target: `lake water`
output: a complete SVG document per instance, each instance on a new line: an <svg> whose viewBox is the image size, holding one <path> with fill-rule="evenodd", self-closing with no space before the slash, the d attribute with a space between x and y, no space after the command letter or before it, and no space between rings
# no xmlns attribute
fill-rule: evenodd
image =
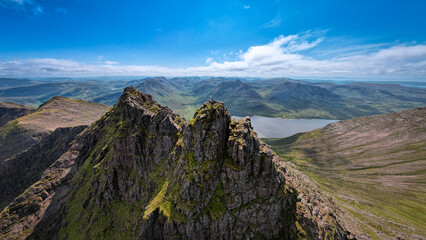
<svg viewBox="0 0 426 240"><path fill-rule="evenodd" d="M318 128L322 127L330 123L336 122L339 120L317 119L286 119L269 117L257 116L252 116L251 121L253 128L258 134L259 138L283 138L291 136L297 133L309 131ZM239 119L242 117L234 116L232 117Z"/></svg>

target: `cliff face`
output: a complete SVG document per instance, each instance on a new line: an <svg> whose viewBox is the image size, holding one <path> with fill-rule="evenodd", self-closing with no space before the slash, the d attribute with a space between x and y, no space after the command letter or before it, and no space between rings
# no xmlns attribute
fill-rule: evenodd
<svg viewBox="0 0 426 240"><path fill-rule="evenodd" d="M26 106L14 103L12 103L4 102L6 103L0 102L0 127L13 120L22 116L32 113L35 109L31 107Z"/></svg>
<svg viewBox="0 0 426 240"><path fill-rule="evenodd" d="M26 188L30 186L38 180L43 172L64 153L68 150L68 144L81 132L88 126L77 126L79 127L59 128L57 129L34 145L25 151L10 158L6 161L0 163L0 208L2 209L6 206L16 197L23 192Z"/></svg>
<svg viewBox="0 0 426 240"><path fill-rule="evenodd" d="M188 123L169 109L159 105L150 97L129 86L116 105L99 120L77 137L70 149L45 171L41 179L30 187L2 212L0 218L1 236L12 239L27 237L31 239L209 239L266 239L283 238L346 239L350 234L341 224L337 209L328 197L323 195L307 177L277 157L256 135L251 126L249 117L236 121L231 118L223 103L212 101L205 103Z"/></svg>

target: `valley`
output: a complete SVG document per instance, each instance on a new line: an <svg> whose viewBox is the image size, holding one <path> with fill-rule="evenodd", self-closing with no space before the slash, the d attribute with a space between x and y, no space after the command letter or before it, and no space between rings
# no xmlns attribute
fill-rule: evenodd
<svg viewBox="0 0 426 240"><path fill-rule="evenodd" d="M292 162L320 184L321 188L330 193L338 204L350 212L361 221L365 232L375 239L386 239L400 237L410 239L421 239L426 233L425 223L426 201L426 108L417 108L396 113L351 119L330 124L324 127L306 133L302 133L283 139L262 139L285 161Z"/></svg>
<svg viewBox="0 0 426 240"><path fill-rule="evenodd" d="M212 99L224 102L228 104L231 115L238 116L259 116L285 118L290 119L296 118L309 119L331 119L340 120L363 116L401 111L405 109L424 106L426 102L426 89L405 87L395 84L363 83L355 83L337 84L325 81L317 82L310 82L285 78L279 78L251 80L217 77L206 78L188 77L171 78L159 77L149 77L135 80L85 80L62 82L34 82L29 80L18 86L10 86L10 79L0 79L0 102L12 102L36 107L54 96L61 96L101 103L111 106L119 99L122 89L127 86L134 86L143 92L150 94L161 104L168 106L177 113L189 120L199 105Z"/></svg>
<svg viewBox="0 0 426 240"><path fill-rule="evenodd" d="M415 108L393 113L354 118L342 121L321 119L283 119L260 116L231 118L231 112L256 114L258 108L272 114L274 107L265 108L263 100L269 99L277 104L286 97L286 106L299 114L306 113L303 108L320 110L318 102L330 113L337 111L334 106L320 101L336 101L336 105L345 103L344 95L367 99L366 94L371 94L381 112L392 108L384 89L391 93L394 86L380 86L371 93L363 92L361 87L315 86L310 94L297 96L297 89L301 84L294 80L272 79L250 83L219 78L201 80L192 91L197 92L202 98L187 94L194 79L178 78L173 86L166 78L148 78L127 82L138 87L127 87L123 93L115 91L95 99L113 106L62 97L52 97L40 105L37 109L13 103L4 103L0 117L5 120L0 129L0 148L2 159L0 165L0 206L5 207L0 216L1 236L11 239L63 238L68 239L81 239L83 234L93 237L131 239L136 235L146 238L163 238L184 236L194 239L209 235L220 221L228 221L229 228L215 231L215 233L241 237L246 230L261 238L284 235L291 239L319 238L352 239L422 238L426 232L423 224L426 201L425 176L426 108ZM410 98L400 98L407 102L424 101L418 89L402 89L411 93ZM204 230L194 230L190 222L204 221ZM161 236L153 229L152 221L165 229ZM232 221L246 221L247 229L232 225ZM152 99L171 103L170 109L162 106ZM272 215L272 208L282 209L284 215ZM230 104L229 110L215 99L223 99ZM39 101L44 98L26 96L25 101ZM259 216L249 220L246 216L247 212ZM90 224L83 226L76 223L82 219ZM286 138L264 138L268 136L290 136ZM279 227L276 232L264 231L273 227ZM205 103L197 110L196 105L204 99ZM258 99L246 104L244 98ZM182 115L173 113L172 109L183 111ZM136 89L143 89L152 95L147 95ZM278 88L282 94L271 95ZM135 218L142 225L134 225ZM330 90L337 92L327 97ZM171 220L174 229L168 227ZM280 221L275 226L271 221ZM292 91L282 90L295 87ZM234 99L227 96L239 96Z"/></svg>

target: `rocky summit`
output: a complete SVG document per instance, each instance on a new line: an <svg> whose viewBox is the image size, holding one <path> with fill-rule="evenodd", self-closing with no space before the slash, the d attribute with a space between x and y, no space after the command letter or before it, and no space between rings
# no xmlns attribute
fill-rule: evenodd
<svg viewBox="0 0 426 240"><path fill-rule="evenodd" d="M345 225L340 211L331 199L317 188L316 184L290 164L281 160L266 144L259 140L251 125L250 118L246 117L238 121L231 118L223 102L209 101L199 109L189 123L166 107L161 106L148 95L141 93L132 87L128 87L113 108L75 138L68 150L43 173L40 179L28 188L3 210L0 216L0 238L5 239L223 239L345 239L357 237Z"/></svg>

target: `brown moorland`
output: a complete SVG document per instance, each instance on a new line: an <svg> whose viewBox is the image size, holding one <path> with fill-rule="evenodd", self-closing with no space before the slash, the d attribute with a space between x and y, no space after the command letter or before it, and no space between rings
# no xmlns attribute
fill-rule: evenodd
<svg viewBox="0 0 426 240"><path fill-rule="evenodd" d="M110 107L102 104L94 103L83 100L79 100L62 97L54 97L49 100L40 106L37 110L30 114L16 119L8 123L0 128L0 162L28 148L45 136L49 134L56 129L60 127L73 127L83 125L89 125L103 115Z"/></svg>
<svg viewBox="0 0 426 240"><path fill-rule="evenodd" d="M15 103L7 102L0 102L0 127L15 119L19 117L21 117L31 113L36 110L34 109L36 108Z"/></svg>
<svg viewBox="0 0 426 240"><path fill-rule="evenodd" d="M364 231L375 239L385 239L399 237L406 239L422 239L426 234L426 106L395 113L356 118L333 123L321 128L282 139L264 139L278 154L282 159L293 162L306 173L317 181L323 189L333 195L335 200L363 223Z"/></svg>

